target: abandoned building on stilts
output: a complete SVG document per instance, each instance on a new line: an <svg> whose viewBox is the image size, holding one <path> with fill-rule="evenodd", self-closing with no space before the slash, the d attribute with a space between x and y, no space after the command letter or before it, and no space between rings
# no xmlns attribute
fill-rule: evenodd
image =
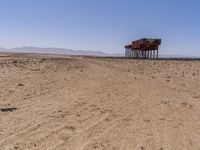
<svg viewBox="0 0 200 150"><path fill-rule="evenodd" d="M128 58L140 58L144 59L157 58L159 57L159 47L161 43L161 39L156 39L144 38L139 40L133 41L131 45L126 45L125 48L125 57Z"/></svg>

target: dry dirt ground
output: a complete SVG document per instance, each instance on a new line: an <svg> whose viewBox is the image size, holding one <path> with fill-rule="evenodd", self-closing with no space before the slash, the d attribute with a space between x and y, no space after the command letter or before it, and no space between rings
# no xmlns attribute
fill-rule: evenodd
<svg viewBox="0 0 200 150"><path fill-rule="evenodd" d="M15 149L20 150L91 150L95 149L102 150L200 150L200 61L180 61L148 60L129 60L121 59L59 56L31 55L0 55L0 150L11 150Z"/></svg>

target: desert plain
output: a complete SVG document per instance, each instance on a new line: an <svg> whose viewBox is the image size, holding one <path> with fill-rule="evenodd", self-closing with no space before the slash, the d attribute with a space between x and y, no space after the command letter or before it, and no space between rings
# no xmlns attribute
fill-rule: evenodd
<svg viewBox="0 0 200 150"><path fill-rule="evenodd" d="M200 61L168 60L140 60L116 58L106 58L75 56L53 55L19 54L0 54L0 150L98 150L200 150Z"/></svg>

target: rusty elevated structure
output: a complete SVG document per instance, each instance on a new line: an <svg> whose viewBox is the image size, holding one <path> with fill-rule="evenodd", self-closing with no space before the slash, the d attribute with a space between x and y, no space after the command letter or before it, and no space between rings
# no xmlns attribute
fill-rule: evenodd
<svg viewBox="0 0 200 150"><path fill-rule="evenodd" d="M128 45L125 46L125 57L128 58L137 58L148 59L152 58L154 59L159 57L159 47L161 43L161 39L157 39L143 38L144 39L140 39L132 42L132 44Z"/></svg>

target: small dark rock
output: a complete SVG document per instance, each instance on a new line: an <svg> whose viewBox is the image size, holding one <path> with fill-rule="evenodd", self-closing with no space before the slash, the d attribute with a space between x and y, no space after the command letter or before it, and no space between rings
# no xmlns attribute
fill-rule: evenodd
<svg viewBox="0 0 200 150"><path fill-rule="evenodd" d="M24 84L20 83L19 82L18 86L24 86Z"/></svg>
<svg viewBox="0 0 200 150"><path fill-rule="evenodd" d="M149 119L144 119L145 122L151 122L151 120Z"/></svg>
<svg viewBox="0 0 200 150"><path fill-rule="evenodd" d="M46 58L42 58L41 61L43 62L48 60Z"/></svg>
<svg viewBox="0 0 200 150"><path fill-rule="evenodd" d="M180 103L184 106L188 106L188 104L189 103L185 102Z"/></svg>

